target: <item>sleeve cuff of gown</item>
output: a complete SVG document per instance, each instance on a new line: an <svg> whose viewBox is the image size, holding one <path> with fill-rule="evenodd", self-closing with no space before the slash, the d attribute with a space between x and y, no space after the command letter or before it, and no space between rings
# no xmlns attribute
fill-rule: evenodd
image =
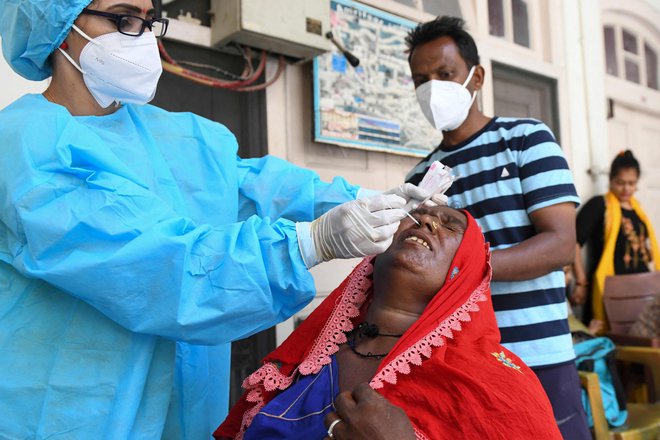
<svg viewBox="0 0 660 440"><path fill-rule="evenodd" d="M309 269L315 266L321 262L318 257L314 243L311 234L311 222L296 222L296 230L300 252L307 268Z"/></svg>
<svg viewBox="0 0 660 440"><path fill-rule="evenodd" d="M382 191L374 190L366 188L359 188L357 192L356 200L364 199L365 198L380 194L382 193Z"/></svg>

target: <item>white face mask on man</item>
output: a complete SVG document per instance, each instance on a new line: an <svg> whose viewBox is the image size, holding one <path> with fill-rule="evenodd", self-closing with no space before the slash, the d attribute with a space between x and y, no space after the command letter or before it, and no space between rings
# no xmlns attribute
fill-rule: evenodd
<svg viewBox="0 0 660 440"><path fill-rule="evenodd" d="M442 131L450 131L459 127L466 119L470 108L476 97L476 90L471 96L466 87L470 81L477 66L473 66L470 70L467 78L463 84L451 81L430 80L420 85L416 90L417 98L424 115L435 128Z"/></svg>
<svg viewBox="0 0 660 440"><path fill-rule="evenodd" d="M162 70L162 64L160 58L155 35L151 32L145 32L139 37L129 36L116 32L105 34L93 39L88 36L74 24L73 29L89 41L80 54L80 67L65 51L60 48L60 52L83 74L84 81L88 89L97 102L102 108L106 108L115 102L122 103L145 104L153 99Z"/></svg>

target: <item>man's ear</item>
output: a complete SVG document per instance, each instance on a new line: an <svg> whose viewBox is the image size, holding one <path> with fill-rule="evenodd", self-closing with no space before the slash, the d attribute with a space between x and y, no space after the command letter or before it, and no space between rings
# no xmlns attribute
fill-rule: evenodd
<svg viewBox="0 0 660 440"><path fill-rule="evenodd" d="M482 65L476 65L475 69L471 83L473 84L474 90L475 91L480 91L483 86L485 79L485 70Z"/></svg>

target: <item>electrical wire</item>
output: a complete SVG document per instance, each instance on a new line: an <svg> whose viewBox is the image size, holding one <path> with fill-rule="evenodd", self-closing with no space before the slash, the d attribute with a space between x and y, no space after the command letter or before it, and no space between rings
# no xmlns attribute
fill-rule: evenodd
<svg viewBox="0 0 660 440"><path fill-rule="evenodd" d="M185 68L180 65L170 57L171 61L163 61L163 66L164 70L184 78L200 84L215 88L236 89L242 87L248 86L257 81L264 71L266 63L266 55L264 51L260 58L259 64L252 76L242 81L226 81Z"/></svg>
<svg viewBox="0 0 660 440"><path fill-rule="evenodd" d="M261 84L248 87L243 87L235 89L236 91L241 92L251 92L263 90L265 89L277 81L283 72L286 66L285 60L284 56L280 55L278 61L278 66L277 70L271 79L268 80Z"/></svg>
<svg viewBox="0 0 660 440"><path fill-rule="evenodd" d="M160 39L158 45L161 54L163 67L164 70L175 75L199 84L214 88L220 88L234 90L240 92L250 92L262 90L271 85L280 77L285 67L285 61L283 56L279 56L278 68L273 77L262 84L252 86L264 73L267 59L267 55L265 51L261 51L259 63L255 69L252 63L252 53L249 47L244 49L239 45L239 49L245 61L245 66L239 80L234 80L228 81L188 69L182 64L194 64L190 62L178 62L170 56ZM222 70L213 66L204 65L193 63L198 67L217 69Z"/></svg>
<svg viewBox="0 0 660 440"><path fill-rule="evenodd" d="M244 68L243 72L241 76L246 78L252 76L254 72L254 67L252 61L253 60L252 55L252 51L250 47L244 48L241 44L236 43L235 45L241 53L245 61Z"/></svg>
<svg viewBox="0 0 660 440"><path fill-rule="evenodd" d="M181 60L177 62L179 65L189 67L200 69L211 70L224 76L232 80L239 81L245 80L247 78L224 69L213 65L201 63L190 61Z"/></svg>

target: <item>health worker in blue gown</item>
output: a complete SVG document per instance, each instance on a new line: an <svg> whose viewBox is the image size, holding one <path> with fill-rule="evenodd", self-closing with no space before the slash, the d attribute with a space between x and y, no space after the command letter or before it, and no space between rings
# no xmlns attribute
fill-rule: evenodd
<svg viewBox="0 0 660 440"><path fill-rule="evenodd" d="M244 160L238 157L235 137L221 124L187 113L171 113L149 105L162 70L156 40L166 32L167 20L155 18L151 0L0 0L0 32L3 56L17 73L32 81L53 77L44 95L26 95L0 112L0 439L207 439L227 410L230 342L274 325L298 311L314 297L314 283L307 269L323 261L380 253L387 248L407 205L428 195L411 184L380 194L363 191L338 177L331 183L321 182L316 174L274 157Z"/></svg>

